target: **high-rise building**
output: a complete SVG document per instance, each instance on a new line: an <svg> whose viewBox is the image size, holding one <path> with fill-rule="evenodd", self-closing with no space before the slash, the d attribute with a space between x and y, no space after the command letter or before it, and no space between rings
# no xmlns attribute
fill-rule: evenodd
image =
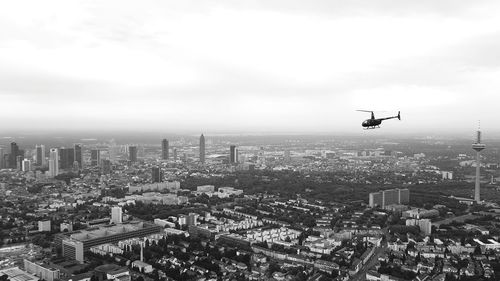
<svg viewBox="0 0 500 281"><path fill-rule="evenodd" d="M175 148L173 148L173 159L174 161L177 160L177 149Z"/></svg>
<svg viewBox="0 0 500 281"><path fill-rule="evenodd" d="M27 172L27 171L31 171L32 169L31 160L25 159L22 162L22 171Z"/></svg>
<svg viewBox="0 0 500 281"><path fill-rule="evenodd" d="M238 155L237 157L238 152L235 145L231 145L230 148L230 152L229 163L233 164L238 162Z"/></svg>
<svg viewBox="0 0 500 281"><path fill-rule="evenodd" d="M169 143L167 139L163 139L162 142L162 159L164 160L168 160L169 158Z"/></svg>
<svg viewBox="0 0 500 281"><path fill-rule="evenodd" d="M17 144L14 142L11 143L9 158L9 168L11 168L15 169L17 165L16 162L16 157L17 157L19 153L19 149Z"/></svg>
<svg viewBox="0 0 500 281"><path fill-rule="evenodd" d="M75 152L74 148L64 148L64 147L59 149L59 158L60 156L59 163L59 168L62 169L71 169L73 168L73 164L75 160Z"/></svg>
<svg viewBox="0 0 500 281"><path fill-rule="evenodd" d="M378 206L383 208L389 205L404 205L409 203L409 189L393 189L389 190L384 190L379 192L369 193L369 206L374 207Z"/></svg>
<svg viewBox="0 0 500 281"><path fill-rule="evenodd" d="M92 149L91 152L91 159L90 157L91 166L99 166L100 164L100 150L98 149Z"/></svg>
<svg viewBox="0 0 500 281"><path fill-rule="evenodd" d="M153 183L157 183L162 182L162 177L161 168L159 167L153 167L152 170L152 181Z"/></svg>
<svg viewBox="0 0 500 281"><path fill-rule="evenodd" d="M5 167L4 158L5 154L4 149L0 147L0 169L4 169Z"/></svg>
<svg viewBox="0 0 500 281"><path fill-rule="evenodd" d="M41 166L46 166L46 160L45 155L46 157L45 146L43 145L37 145L36 148L36 165Z"/></svg>
<svg viewBox="0 0 500 281"><path fill-rule="evenodd" d="M74 161L75 161L78 163L80 170L83 166L83 160L82 145L80 144L75 144L74 147Z"/></svg>
<svg viewBox="0 0 500 281"><path fill-rule="evenodd" d="M130 146L128 147L129 155L129 161L132 162L137 162L137 152L138 154L137 146Z"/></svg>
<svg viewBox="0 0 500 281"><path fill-rule="evenodd" d="M16 158L16 169L20 171L22 170L22 168L23 156L19 155Z"/></svg>
<svg viewBox="0 0 500 281"><path fill-rule="evenodd" d="M2 157L0 159L0 163L2 166L0 168L8 168L8 163L10 155L5 153L3 153Z"/></svg>
<svg viewBox="0 0 500 281"><path fill-rule="evenodd" d="M205 138L203 134L200 136L199 143L199 155L200 163L205 163Z"/></svg>
<svg viewBox="0 0 500 281"><path fill-rule="evenodd" d="M121 224L123 221L122 207L116 206L111 208L111 222L117 224Z"/></svg>
<svg viewBox="0 0 500 281"><path fill-rule="evenodd" d="M57 148L52 148L50 149L49 158L49 175L50 177L54 177L58 175L59 173L59 152Z"/></svg>
<svg viewBox="0 0 500 281"><path fill-rule="evenodd" d="M480 168L481 164L480 153L482 150L486 148L485 144L481 143L481 132L479 129L477 132L477 137L476 141L472 146L472 147L476 152L476 171L475 186L474 199L476 203L480 203L481 202L480 193Z"/></svg>

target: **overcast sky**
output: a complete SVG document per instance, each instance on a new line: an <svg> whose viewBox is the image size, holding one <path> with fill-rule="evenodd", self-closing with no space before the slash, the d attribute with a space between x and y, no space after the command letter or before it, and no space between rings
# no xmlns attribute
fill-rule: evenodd
<svg viewBox="0 0 500 281"><path fill-rule="evenodd" d="M383 127L384 132L414 131L439 132L446 131L467 132L476 129L479 118L484 131L497 131L500 114L500 1L402 1L342 1L265 0L261 1L38 1L16 1L2 2L0 9L0 129L130 129L172 132L275 132L279 133L362 132L360 124L368 115L355 109L385 110L380 116L402 112L402 121L387 121Z"/></svg>

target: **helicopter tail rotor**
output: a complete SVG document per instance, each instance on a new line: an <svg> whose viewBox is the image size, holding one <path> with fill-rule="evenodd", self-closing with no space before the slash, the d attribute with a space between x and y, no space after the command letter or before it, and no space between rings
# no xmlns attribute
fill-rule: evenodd
<svg viewBox="0 0 500 281"><path fill-rule="evenodd" d="M400 113L400 111L398 111L398 115L397 116L398 120L401 120Z"/></svg>

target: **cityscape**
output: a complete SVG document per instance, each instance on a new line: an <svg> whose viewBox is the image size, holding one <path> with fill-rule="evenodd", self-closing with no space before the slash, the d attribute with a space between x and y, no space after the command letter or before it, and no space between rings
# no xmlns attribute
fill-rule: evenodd
<svg viewBox="0 0 500 281"><path fill-rule="evenodd" d="M500 1L322 0L171 1L157 0L20 0L1 3L0 19L0 281L487 281L500 280L500 132L498 124L500 97Z"/></svg>
<svg viewBox="0 0 500 281"><path fill-rule="evenodd" d="M500 229L498 224L500 192L499 143L491 147L484 145L478 130L476 139L468 143L450 139L421 138L407 139L374 139L318 136L230 137L201 135L159 139L154 143L121 144L113 140L82 139L80 143L51 147L43 144L25 145L21 142L6 142L0 151L3 156L0 163L1 221L0 273L11 280L365 280L497 280L500 273Z"/></svg>

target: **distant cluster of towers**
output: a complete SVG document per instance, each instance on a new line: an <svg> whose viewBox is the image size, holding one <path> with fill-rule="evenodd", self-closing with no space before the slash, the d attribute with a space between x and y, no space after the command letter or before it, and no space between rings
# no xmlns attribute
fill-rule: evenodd
<svg viewBox="0 0 500 281"><path fill-rule="evenodd" d="M54 176L58 174L60 169L78 169L82 167L82 144L76 144L71 148L51 148L49 151L49 157L47 162L46 155L46 149L44 145L36 145L34 159L32 160L25 158L25 151L20 149L15 141L10 144L10 153L5 154L2 148L0 148L0 168L8 168L26 171L32 170L32 166L49 166L49 175Z"/></svg>
<svg viewBox="0 0 500 281"><path fill-rule="evenodd" d="M48 159L45 145L36 145L33 157L28 160L25 156L25 151L20 149L16 142L10 143L10 153L4 153L4 149L0 147L0 169L7 168L29 171L34 170L34 166L48 168L47 176L54 177L65 171L78 171L83 168L84 161L82 144L76 144L72 147L68 147L50 148L48 152ZM90 166L95 167L101 167L106 175L111 169L112 154L115 155L119 152L112 152L116 145L109 148L109 159L101 159L101 149L90 149ZM127 154L127 160L131 163L138 162L138 146L134 145L125 146ZM206 147L205 136L202 134L199 139L199 163L202 164L206 163ZM161 160L169 160L171 157L169 140L163 139L161 142ZM239 162L238 156L239 152L236 145L230 145L228 161L231 165ZM159 167L155 167L152 171L153 182L157 182L161 181L161 172ZM173 147L173 159L177 161L177 149ZM124 152L122 145L121 151Z"/></svg>

